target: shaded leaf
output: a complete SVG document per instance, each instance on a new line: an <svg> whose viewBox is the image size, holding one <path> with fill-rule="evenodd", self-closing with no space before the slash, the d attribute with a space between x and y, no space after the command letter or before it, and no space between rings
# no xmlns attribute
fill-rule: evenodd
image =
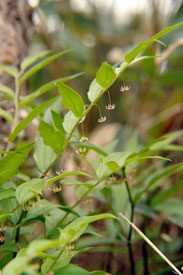
<svg viewBox="0 0 183 275"><path fill-rule="evenodd" d="M43 189L44 179L33 179L27 182L23 183L17 187L16 192L15 194L17 199L20 204L23 204L32 198L36 196L38 195L36 194L41 194Z"/></svg>
<svg viewBox="0 0 183 275"><path fill-rule="evenodd" d="M24 96L20 103L19 104L19 108L23 107L24 106L29 103L29 102L42 95L51 89L55 87L57 82L65 82L75 78L81 75L82 75L82 73L79 73L65 77L54 80L47 83L38 88L36 91L31 93L31 94Z"/></svg>
<svg viewBox="0 0 183 275"><path fill-rule="evenodd" d="M14 67L13 66L0 64L0 70L7 73L8 74L14 77L15 79L18 75L18 70Z"/></svg>
<svg viewBox="0 0 183 275"><path fill-rule="evenodd" d="M24 120L20 121L18 125L17 125L13 131L13 132L10 133L9 138L10 141L13 141L20 132L29 125L32 120L41 114L44 110L45 109L51 105L59 96L57 96L49 100L34 108L27 116Z"/></svg>
<svg viewBox="0 0 183 275"><path fill-rule="evenodd" d="M41 61L37 64L32 67L23 74L23 75L19 80L19 85L20 85L31 76L38 71L43 68L56 59L61 56L69 52L70 52L70 50L66 50L48 57Z"/></svg>
<svg viewBox="0 0 183 275"><path fill-rule="evenodd" d="M46 51L42 51L38 53L35 53L26 57L27 58L24 58L20 65L21 70L25 71L23 70L25 70L34 63L40 59L52 53L52 51L50 50Z"/></svg>
<svg viewBox="0 0 183 275"><path fill-rule="evenodd" d="M11 114L7 111L1 108L0 109L0 116L4 118L6 120L11 124L12 124L13 120L13 118Z"/></svg>
<svg viewBox="0 0 183 275"><path fill-rule="evenodd" d="M65 131L63 127L63 118L56 112L52 110L51 111L52 119L55 127L59 130L60 130L64 135Z"/></svg>
<svg viewBox="0 0 183 275"><path fill-rule="evenodd" d="M18 173L18 169L19 167L27 156L28 156L29 151L32 149L33 145L34 144L29 144L19 149L11 154L9 154L0 160L0 185L1 185L13 176L17 174Z"/></svg>
<svg viewBox="0 0 183 275"><path fill-rule="evenodd" d="M3 92L8 98L13 99L14 99L14 91L10 88L9 87L2 84L0 84L0 92Z"/></svg>
<svg viewBox="0 0 183 275"><path fill-rule="evenodd" d="M51 125L42 120L40 123L39 128L40 135L43 139L45 144L53 149L55 153L59 153L63 151L62 150L65 140L65 136L58 130L57 130Z"/></svg>
<svg viewBox="0 0 183 275"><path fill-rule="evenodd" d="M134 202L137 202L144 193L152 186L157 182L164 178L173 174L182 169L183 165L183 163L181 163L174 165L170 165L156 172L149 177L145 182L145 186L135 195Z"/></svg>
<svg viewBox="0 0 183 275"><path fill-rule="evenodd" d="M77 170L69 172L65 172L57 176L52 178L48 181L47 186L48 186L52 183L63 178L75 175L85 176L89 176L87 173Z"/></svg>

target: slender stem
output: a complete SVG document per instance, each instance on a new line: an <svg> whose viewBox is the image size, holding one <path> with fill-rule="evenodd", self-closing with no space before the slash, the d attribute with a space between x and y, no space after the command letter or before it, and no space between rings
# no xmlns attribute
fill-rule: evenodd
<svg viewBox="0 0 183 275"><path fill-rule="evenodd" d="M110 92L107 90L109 102L109 105L111 105L112 101L111 103L111 99Z"/></svg>
<svg viewBox="0 0 183 275"><path fill-rule="evenodd" d="M107 203L109 208L114 215L117 216L117 214L114 208L113 207L109 197L106 197ZM121 223L120 220L117 219L116 221L118 224L120 228L121 232L126 239L128 239L128 236L126 234L126 232L125 232Z"/></svg>
<svg viewBox="0 0 183 275"><path fill-rule="evenodd" d="M44 172L42 177L44 177L44 175L48 173L48 172L55 164L59 159L64 151L68 145L72 135L82 119L87 115L92 108L100 99L103 95L108 89L110 87L111 87L116 80L116 79L120 77L122 73L126 70L129 64L125 62L123 67L114 80L110 83L109 87L104 88L101 92L96 98L88 107L80 118L79 117L72 129L67 139L66 140L65 145L64 145L62 150L57 156L55 159L50 165Z"/></svg>
<svg viewBox="0 0 183 275"><path fill-rule="evenodd" d="M88 195L91 191L93 189L97 186L99 185L99 183L103 180L101 180L99 181L84 193L81 197L72 207L72 209L76 209L74 208L81 203L84 198L88 196ZM57 227L61 224L62 224L63 221L67 218L70 213L69 212L65 214L62 218L57 224L56 227Z"/></svg>
<svg viewBox="0 0 183 275"><path fill-rule="evenodd" d="M15 112L14 117L11 129L11 133L14 130L18 121L19 113L19 96L20 90L19 81L19 77L20 75L18 74L15 79L15 100L14 98ZM11 141L8 141L8 144L6 150L7 152L10 151L12 145Z"/></svg>
<svg viewBox="0 0 183 275"><path fill-rule="evenodd" d="M49 270L50 271L52 271L55 265L61 256L64 251L65 247L65 245L61 250L57 257L54 261Z"/></svg>
<svg viewBox="0 0 183 275"><path fill-rule="evenodd" d="M133 227L134 230L149 244L154 251L156 251L157 255L158 253L159 255L173 270L179 275L183 275L183 273L180 272L175 266L176 265L173 265L167 257L154 245L143 233L134 223L127 219L128 218L121 213L119 213L120 216L132 227Z"/></svg>
<svg viewBox="0 0 183 275"><path fill-rule="evenodd" d="M130 227L128 235L128 241L127 243L129 256L131 272L132 275L135 275L136 274L135 267L135 263L133 253L131 242L132 232L132 227ZM133 222L134 214L134 204L131 192L130 187L127 180L125 180L125 184L127 191L130 203L131 209L131 215L130 219L132 223ZM126 178L125 167L123 167L122 170L122 174L124 179Z"/></svg>
<svg viewBox="0 0 183 275"><path fill-rule="evenodd" d="M133 200L133 198L131 192L130 187L127 180L126 181L125 179L125 184L127 191L131 207L131 219L130 217L131 222L133 222L134 214L134 205L135 207ZM130 227L128 238L129 241L131 241L132 232L132 228ZM122 170L122 174L124 178L124 179L126 178L125 167L123 167Z"/></svg>
<svg viewBox="0 0 183 275"><path fill-rule="evenodd" d="M143 264L144 268L144 275L149 275L148 260L148 256L147 245L145 241L143 241L142 246L142 251L144 266ZM145 221L144 219L142 226L142 230L145 235Z"/></svg>

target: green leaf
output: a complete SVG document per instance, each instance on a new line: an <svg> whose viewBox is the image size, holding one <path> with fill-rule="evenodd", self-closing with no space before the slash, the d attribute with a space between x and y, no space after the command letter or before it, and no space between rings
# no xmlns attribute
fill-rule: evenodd
<svg viewBox="0 0 183 275"><path fill-rule="evenodd" d="M138 202L135 207L135 212L140 214L146 217L157 220L158 218L158 217L154 211L147 205L141 202Z"/></svg>
<svg viewBox="0 0 183 275"><path fill-rule="evenodd" d="M154 42L161 37L172 30L179 26L183 24L183 22L176 24L167 28L166 28L155 35L153 36L145 42L142 42L137 45L134 49L125 55L125 61L129 64L138 54L152 43Z"/></svg>
<svg viewBox="0 0 183 275"><path fill-rule="evenodd" d="M1 187L0 188L0 201L7 199L11 199L15 197L15 190L11 188L9 189L5 189Z"/></svg>
<svg viewBox="0 0 183 275"><path fill-rule="evenodd" d="M46 170L55 159L57 155L50 146L46 146L44 142L42 137L41 137L37 134L35 141L34 155L33 156L36 163L38 169L40 170L43 174Z"/></svg>
<svg viewBox="0 0 183 275"><path fill-rule="evenodd" d="M128 157L131 153L129 152L116 152L109 155L102 160L102 163L100 163L96 170L96 175L97 173L98 178L102 178L108 176L113 172L117 171L118 169L123 167L125 164L125 162ZM109 163L110 168L108 167L107 167L106 163Z"/></svg>
<svg viewBox="0 0 183 275"><path fill-rule="evenodd" d="M0 253L9 251L18 252L18 244L16 243L7 243L5 244L0 246Z"/></svg>
<svg viewBox="0 0 183 275"><path fill-rule="evenodd" d="M103 213L105 214L101 214L90 216L84 216L79 218L72 222L68 225L62 230L61 231L60 238L58 239L63 240L63 244L67 244L71 243L79 238L84 232L89 224L93 222L98 220L112 218L116 219L117 217L108 213Z"/></svg>
<svg viewBox="0 0 183 275"><path fill-rule="evenodd" d="M158 156L136 156L138 157L134 157L130 158L130 157L125 161L125 165L131 162L135 161L139 161L147 159L157 159L161 160L172 161L170 159Z"/></svg>
<svg viewBox="0 0 183 275"><path fill-rule="evenodd" d="M12 124L13 120L13 118L11 114L7 111L1 108L0 109L0 116L4 118L6 120L11 124Z"/></svg>
<svg viewBox="0 0 183 275"><path fill-rule="evenodd" d="M154 210L163 212L173 215L175 215L183 217L183 211L182 213L183 206L183 202L182 200L180 201L176 201L164 202L159 204L152 208L154 209Z"/></svg>
<svg viewBox="0 0 183 275"><path fill-rule="evenodd" d="M63 106L71 111L72 111L75 116L80 118L83 114L85 108L84 103L81 97L76 91L62 83L57 83L57 85L59 89L59 91L63 98Z"/></svg>
<svg viewBox="0 0 183 275"><path fill-rule="evenodd" d="M104 271L96 270L98 271L95 271L91 272L91 275L113 275L109 273Z"/></svg>
<svg viewBox="0 0 183 275"><path fill-rule="evenodd" d="M132 65L138 63L138 62L144 60L157 58L162 56L141 56L136 58L129 64Z"/></svg>
<svg viewBox="0 0 183 275"><path fill-rule="evenodd" d="M0 223L4 223L11 215L12 217L12 213L8 213L6 214L0 214Z"/></svg>
<svg viewBox="0 0 183 275"><path fill-rule="evenodd" d="M56 112L52 110L51 111L52 119L55 127L59 130L60 130L60 132L64 134L65 132L65 131L63 127L63 118Z"/></svg>
<svg viewBox="0 0 183 275"><path fill-rule="evenodd" d="M55 153L61 153L63 148L63 146L65 142L65 136L58 130L57 130L51 125L42 120L40 123L39 128L40 136L43 138L45 145L49 146L53 149Z"/></svg>
<svg viewBox="0 0 183 275"><path fill-rule="evenodd" d="M20 65L21 70L23 71L25 70L34 63L40 59L52 53L52 51L50 50L46 51L42 51L38 53L35 53L26 57L27 58L24 58Z"/></svg>
<svg viewBox="0 0 183 275"><path fill-rule="evenodd" d="M43 142L42 136L41 138L38 131L36 136L35 143L35 149L33 157L34 157L37 167L40 171L44 173L47 169L53 162L57 156L57 155L51 147L45 145L44 140ZM51 117L51 110L54 110L59 112L61 107L61 96L58 100L54 101L54 102L46 111L43 117L44 121L51 123L52 118Z"/></svg>
<svg viewBox="0 0 183 275"><path fill-rule="evenodd" d="M68 264L68 265L62 268L55 271L54 274L55 275L62 275L60 274L65 275L90 275L91 273L76 265L70 264Z"/></svg>
<svg viewBox="0 0 183 275"><path fill-rule="evenodd" d="M29 144L19 149L11 154L9 154L0 160L0 186L10 178L18 173L18 169L19 167L27 156L28 156L29 151L32 149L33 145L34 144Z"/></svg>
<svg viewBox="0 0 183 275"><path fill-rule="evenodd" d="M114 172L120 169L120 166L114 161L108 161L103 163L112 171L113 172Z"/></svg>
<svg viewBox="0 0 183 275"><path fill-rule="evenodd" d="M19 108L21 108L27 104L31 101L42 95L48 91L56 86L57 82L66 82L79 76L83 74L84 73L78 73L76 74L75 74L65 77L54 80L47 83L38 88L35 92L32 92L32 93L28 95L23 97L23 98L19 104Z"/></svg>
<svg viewBox="0 0 183 275"><path fill-rule="evenodd" d="M14 67L13 66L0 64L0 70L7 73L15 78L18 76L18 70Z"/></svg>
<svg viewBox="0 0 183 275"><path fill-rule="evenodd" d="M111 83L115 81L116 77L116 75L114 70L108 63L104 62L103 63L97 72L96 76L96 80L98 84L102 86L103 88L107 88Z"/></svg>
<svg viewBox="0 0 183 275"><path fill-rule="evenodd" d="M71 51L72 50L66 50L48 57L41 61L37 64L32 67L24 73L22 77L21 77L19 81L19 85L20 85L31 76L38 71L43 68L56 59L61 56Z"/></svg>
<svg viewBox="0 0 183 275"><path fill-rule="evenodd" d="M168 188L163 190L157 194L152 198L151 199L151 207L154 207L159 204L171 197L175 191L180 190L182 189L183 185L183 183L181 182L177 182L179 183L174 184Z"/></svg>
<svg viewBox="0 0 183 275"><path fill-rule="evenodd" d="M49 200L42 199L44 200L39 200L39 208L32 207L28 212L26 216L26 220L28 220L36 217L39 216L43 215L46 216L46 214L55 209L59 207L60 205L55 204L48 201Z"/></svg>
<svg viewBox="0 0 183 275"><path fill-rule="evenodd" d="M72 258L80 252L78 251L73 251L75 250L70 251L68 250L64 250L62 254L59 258L54 266L53 271L57 269L59 269L69 264ZM54 259L47 258L44 262L42 266L41 265L41 270L43 274L46 274L50 269L54 261ZM50 255L56 258L59 254L61 252L57 251L53 253Z"/></svg>
<svg viewBox="0 0 183 275"><path fill-rule="evenodd" d="M91 82L91 83L89 87L89 90L87 94L88 96L88 100L89 98L90 102L93 102L98 96L102 91L103 90L102 86L97 83L96 78Z"/></svg>
<svg viewBox="0 0 183 275"><path fill-rule="evenodd" d="M145 192L157 182L164 178L173 174L182 169L183 165L183 163L181 163L174 165L170 165L160 170L153 174L145 181L145 185L140 192L139 192L135 195L134 202L137 202Z"/></svg>
<svg viewBox="0 0 183 275"><path fill-rule="evenodd" d="M92 150L98 153L103 156L107 156L108 154L101 148L91 143L87 142L81 142L73 141L70 143L76 146L82 146L86 148L86 152L90 150Z"/></svg>
<svg viewBox="0 0 183 275"><path fill-rule="evenodd" d="M74 170L76 171L66 172L65 172L57 176L52 178L48 181L47 186L48 186L52 183L63 178L75 175L86 176L88 177L91 176L86 173L78 170Z"/></svg>
<svg viewBox="0 0 183 275"><path fill-rule="evenodd" d="M17 199L20 204L23 204L32 198L36 196L38 195L36 194L41 194L43 189L44 179L33 179L27 182L23 183L17 187L16 192L15 194Z"/></svg>
<svg viewBox="0 0 183 275"><path fill-rule="evenodd" d="M78 119L70 110L64 117L63 126L64 130L68 133L70 133L75 125L77 123Z"/></svg>
<svg viewBox="0 0 183 275"><path fill-rule="evenodd" d="M3 92L8 98L13 99L14 99L14 91L10 88L2 84L0 84L0 92Z"/></svg>
<svg viewBox="0 0 183 275"><path fill-rule="evenodd" d="M9 136L9 140L12 142L21 131L29 125L32 120L41 114L44 110L45 109L53 103L59 96L57 96L47 101L36 107L29 113L25 119L19 122L19 123L13 131L14 132L11 132Z"/></svg>

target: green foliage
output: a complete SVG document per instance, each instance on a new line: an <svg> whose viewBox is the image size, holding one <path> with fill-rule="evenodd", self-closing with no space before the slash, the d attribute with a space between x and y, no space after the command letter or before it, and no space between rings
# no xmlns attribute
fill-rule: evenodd
<svg viewBox="0 0 183 275"><path fill-rule="evenodd" d="M11 88L0 84L0 90L4 98L14 101L15 111L13 117L9 111L0 108L0 115L11 125L8 144L5 150L0 150L0 238L5 242L0 248L2 254L0 268L3 268L3 275L12 275L25 274L34 275L47 274L98 275L111 274L100 270L88 271L72 263L72 258L88 251L94 246L90 253L102 249L111 253L120 247L123 253L127 253L125 245L127 245L132 271L133 267L133 243L139 242L139 238L126 223L118 218L120 212L124 213L132 222L140 216L139 223L152 238L157 237L157 233L148 228L146 218L158 221L158 212L165 216L167 222L183 227L182 218L182 199L176 199L175 193L182 187L182 162L173 162L172 154L183 151L182 145L174 144L183 134L182 130L170 132L154 139L145 145L138 139L138 134L125 130L125 126L113 142L104 147L93 144L84 134L83 123L93 107L97 104L104 94L109 94L109 88L123 76L125 71L133 64L141 62L153 62L158 57L154 54L136 57L154 42L165 44L156 40L183 23L179 23L163 30L146 41L139 44L135 48L125 55L125 61L112 66L105 62L101 66L96 73L96 77L90 84L88 94L89 106L75 90L63 83L75 78L82 73L74 74L54 80L48 82L22 98L18 98L22 83L56 59L70 51L68 50L55 54L50 51L45 51L25 57L20 66L20 71L10 65L0 65L0 69L14 77L16 82L15 93ZM31 144L19 134L31 124L34 119L40 120L38 128L35 124L36 135ZM69 188L73 185L77 188L75 192L76 202L71 206L65 203L62 186ZM44 100L51 89L57 87L59 94L43 101L37 99L44 94ZM65 164L70 158L76 166L70 171L64 171ZM91 210L87 204L91 199L87 196L95 198L99 206ZM30 111L25 119L19 120L22 106ZM38 225L43 228L38 233L32 234L33 228ZM89 224L100 221L99 230ZM54 200L49 201L48 188L53 194ZM82 208L78 207L86 198L86 203ZM164 188L164 182L168 181L168 188ZM130 90L124 84L123 90ZM3 231L7 231L4 241ZM113 107L110 96L109 105ZM104 116L97 121L102 122ZM178 178L174 184L174 176ZM37 104L31 104L34 99ZM65 114L64 108L68 109ZM158 154L163 152L162 156Z"/></svg>
<svg viewBox="0 0 183 275"><path fill-rule="evenodd" d="M84 109L84 103L80 95L75 91L71 88L62 83L57 83L59 90L59 91L63 98L63 106L73 112L73 113L76 117L80 117L83 115Z"/></svg>

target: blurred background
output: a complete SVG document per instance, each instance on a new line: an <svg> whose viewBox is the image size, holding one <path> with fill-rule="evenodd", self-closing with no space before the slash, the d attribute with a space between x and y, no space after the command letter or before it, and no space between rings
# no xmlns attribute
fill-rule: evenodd
<svg viewBox="0 0 183 275"><path fill-rule="evenodd" d="M10 40L12 34L13 44L9 42L11 51L7 52L7 43L4 51L1 42L0 55L0 63L13 64L18 67L21 59L28 54L32 54L45 50L61 51L67 49L74 49L71 53L61 57L32 76L22 94L29 94L45 83L54 79L80 72L85 72L80 77L70 80L67 84L76 90L83 98L87 105L88 100L87 96L88 88L102 62L106 61L112 65L124 60L124 55L142 41L146 40L164 28L183 21L183 0L28 0L28 6L24 7L20 5L15 14L15 7L12 3L25 3L25 1L4 1L0 3L1 11L5 10L4 16L6 17L7 3L12 12L12 17L8 16L3 26L0 17L0 27L5 29L5 39L9 22L12 24L8 31ZM143 55L159 56L157 58L146 60L134 65L127 69L123 75L109 90L112 102L116 107L111 111L106 110L109 101L107 92L101 99L99 103L102 113L106 118L106 123L98 124L99 113L94 107L84 122L84 131L92 143L103 146L114 143L113 148L118 151L138 148L138 144L144 144L171 131L182 129L183 125L183 27L181 26L162 38L160 43L154 43L146 49ZM183 246L182 235L183 220L182 215L177 225L168 223L165 219L155 221L147 218L141 227L147 225L147 234L172 260L181 261L183 254ZM106 238L103 245L95 248L95 254L80 256L75 261L89 270L98 269L106 270L114 274L129 274L129 266L125 246L122 250L114 244L107 246ZM161 262L153 253L149 252L151 256L150 261L151 274L169 274L170 270L166 271L166 264ZM182 151L163 153L176 163L182 161ZM39 104L58 92L53 89L37 99L35 103ZM175 176L166 182L165 189L179 180L181 185L183 178L183 174L179 178ZM142 261L137 252L136 257L139 274L150 274L142 271ZM27 141L36 135L38 123L27 133ZM21 32L20 39L16 44L13 29L14 25ZM73 197L66 193L66 204L72 204ZM124 93L120 91L121 86L130 86L129 91ZM1 129L1 134L7 131L4 120ZM179 188L175 195L182 199L182 192ZM83 244L94 245L99 243L90 243L87 238ZM176 144L183 145L182 139L176 139ZM138 252L140 247L139 243L135 247ZM9 84L9 80L4 79L4 83ZM154 170L159 168L157 163ZM145 171L144 166L141 171Z"/></svg>
<svg viewBox="0 0 183 275"><path fill-rule="evenodd" d="M56 51L72 48L73 52L65 57L58 60L35 76L29 83L30 90L34 90L47 80L56 78L83 71L84 75L68 84L78 91L87 102L87 93L89 85L102 62L107 60L111 65L124 60L124 55L140 42L147 39L164 28L181 21L183 17L183 6L182 1L172 0L78 0L63 1L41 0L28 0L29 4L33 9L32 19L33 23L33 33L29 47L29 53L50 49ZM110 90L112 102L117 107L111 112L106 112L105 107L108 102L107 96L101 99L100 105L102 112L107 118L106 124L115 122L128 126L130 131L135 129L143 139L157 137L168 131L182 128L182 100L183 96L182 89L183 82L182 67L183 27L178 28L161 39L166 45L155 43L145 51L144 55L165 55L167 59L159 58L143 61L127 70L122 77ZM97 126L97 113L95 109L90 114L85 124L85 131L89 133ZM124 84L130 86L130 91L126 94L120 94L120 87Z"/></svg>

